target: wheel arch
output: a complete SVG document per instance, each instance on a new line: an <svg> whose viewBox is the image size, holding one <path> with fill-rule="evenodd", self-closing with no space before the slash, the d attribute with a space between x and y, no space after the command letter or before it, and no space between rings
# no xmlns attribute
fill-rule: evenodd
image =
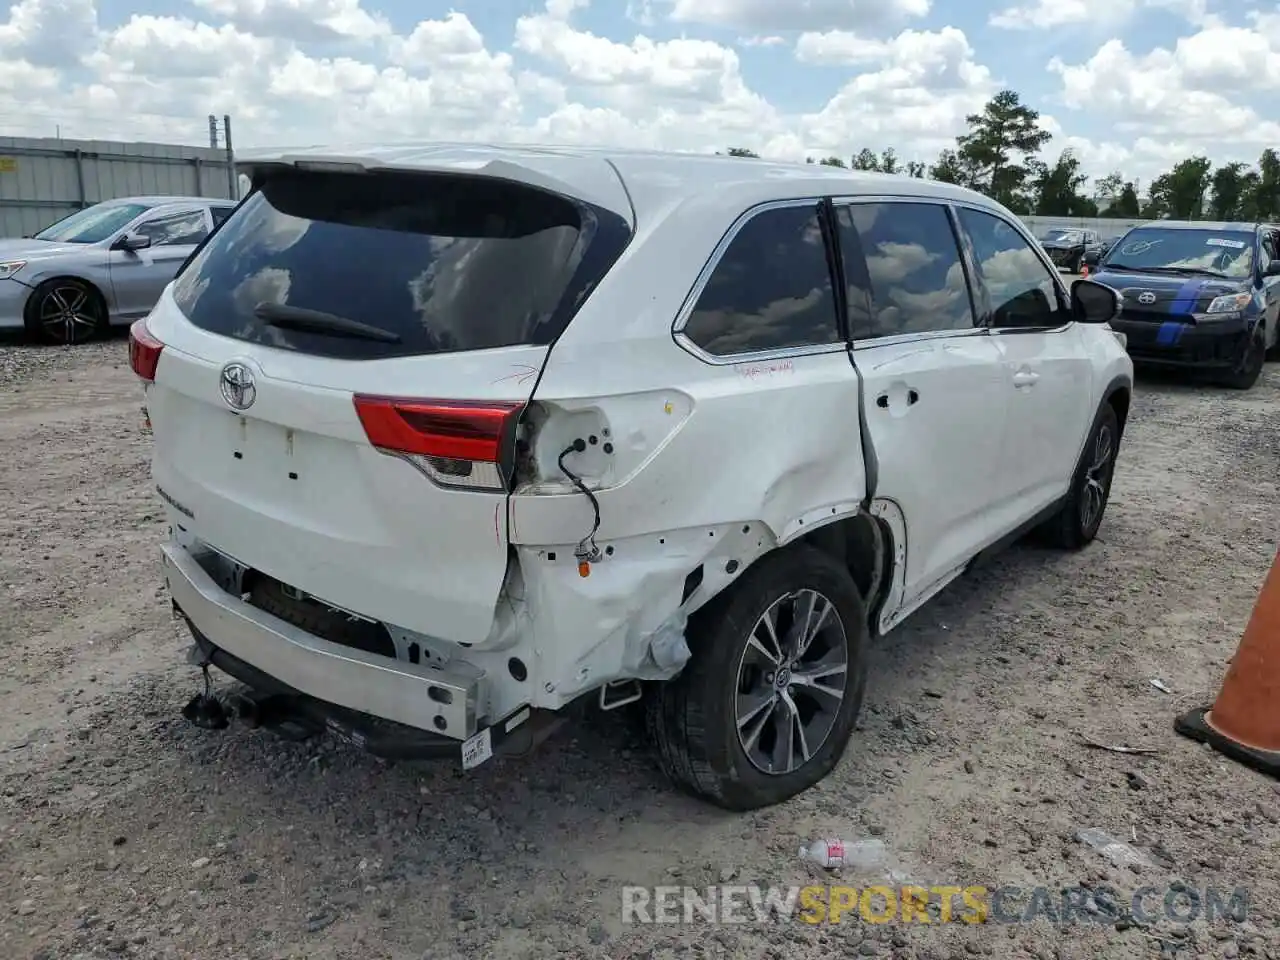
<svg viewBox="0 0 1280 960"><path fill-rule="evenodd" d="M99 284L95 281L81 274L69 272L61 272L42 277L33 285L24 305L24 319L28 319L38 294L51 284L59 282L72 281L82 284L88 288L94 296L101 311L103 322L109 322L110 316L110 302Z"/></svg>
<svg viewBox="0 0 1280 960"><path fill-rule="evenodd" d="M1121 439L1124 433L1132 399L1132 381L1124 376L1117 376L1108 385L1103 394L1102 403L1110 405L1116 413Z"/></svg>
<svg viewBox="0 0 1280 960"><path fill-rule="evenodd" d="M827 522L795 539L792 543L813 547L829 555L848 570L863 600L869 627L874 627L894 580L895 549L892 529L884 520L863 509Z"/></svg>

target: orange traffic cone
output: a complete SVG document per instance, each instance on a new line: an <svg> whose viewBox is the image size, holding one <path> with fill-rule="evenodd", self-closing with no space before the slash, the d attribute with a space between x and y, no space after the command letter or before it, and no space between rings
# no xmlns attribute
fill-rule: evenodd
<svg viewBox="0 0 1280 960"><path fill-rule="evenodd" d="M1175 728L1180 734L1209 745L1222 754L1263 773L1280 778L1280 555L1278 551L1216 700L1211 708L1193 710L1176 718Z"/></svg>

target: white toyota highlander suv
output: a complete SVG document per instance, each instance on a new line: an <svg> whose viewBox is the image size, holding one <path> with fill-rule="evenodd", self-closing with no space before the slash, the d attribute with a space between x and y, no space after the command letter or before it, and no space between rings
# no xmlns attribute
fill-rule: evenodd
<svg viewBox="0 0 1280 960"><path fill-rule="evenodd" d="M172 525L162 562L175 609L192 628L196 664L232 675L288 716L386 753L449 752L470 769L586 698L606 709L642 700L661 766L683 788L732 810L775 804L819 782L843 755L863 699L870 639L889 630L979 560L1032 529L1066 549L1090 543L1102 519L1132 392L1132 363L1110 327L1120 295L1088 280L1066 288L1037 242L1008 210L976 193L941 183L810 165L609 150L435 144L287 153L245 161L253 192L195 253L130 339L132 367L143 382L154 435L153 475Z"/></svg>

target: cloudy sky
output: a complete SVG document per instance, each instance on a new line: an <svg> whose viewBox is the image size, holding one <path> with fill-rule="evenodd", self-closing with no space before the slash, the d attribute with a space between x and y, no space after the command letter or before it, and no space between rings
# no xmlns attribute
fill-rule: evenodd
<svg viewBox="0 0 1280 960"><path fill-rule="evenodd" d="M207 114L231 114L237 146L264 146L344 140L449 138L611 143L694 150L747 146L767 155L797 159L893 146L902 158L929 161L964 128L963 118L1003 85L1017 89L1055 135L1050 152L1073 146L1096 175L1118 168L1145 181L1182 156L1202 151L1218 162L1255 159L1264 146L1280 146L1280 4L1244 0L677 0L20 0L5 12L0 0L0 135L86 137L207 143Z"/></svg>

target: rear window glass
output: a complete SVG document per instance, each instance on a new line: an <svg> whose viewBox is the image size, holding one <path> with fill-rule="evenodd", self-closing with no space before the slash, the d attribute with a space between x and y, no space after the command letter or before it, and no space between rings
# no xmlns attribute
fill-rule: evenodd
<svg viewBox="0 0 1280 960"><path fill-rule="evenodd" d="M562 331L575 307L621 251L627 235L626 223L612 215L530 187L492 179L447 175L355 174L285 170L270 175L187 265L174 285L175 301L192 323L214 333L276 348L345 359L368 359L548 343Z"/></svg>

